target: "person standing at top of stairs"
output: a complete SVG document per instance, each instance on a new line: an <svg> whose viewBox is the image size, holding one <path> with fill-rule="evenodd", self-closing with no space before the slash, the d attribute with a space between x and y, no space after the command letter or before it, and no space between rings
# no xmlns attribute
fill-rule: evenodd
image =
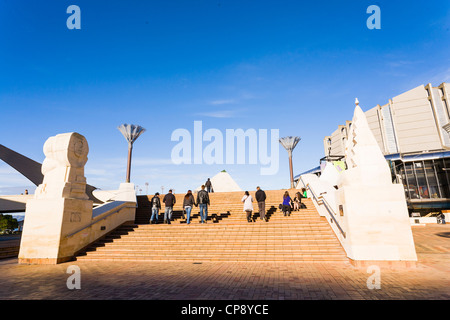
<svg viewBox="0 0 450 320"><path fill-rule="evenodd" d="M211 183L210 179L209 177L205 183L205 186L208 193L211 193L212 191L212 181Z"/></svg>

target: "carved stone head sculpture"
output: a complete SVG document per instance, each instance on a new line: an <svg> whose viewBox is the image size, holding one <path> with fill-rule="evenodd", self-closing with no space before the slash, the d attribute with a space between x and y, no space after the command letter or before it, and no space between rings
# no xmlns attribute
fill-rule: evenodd
<svg viewBox="0 0 450 320"><path fill-rule="evenodd" d="M38 186L35 194L35 198L40 199L69 198L80 199L88 199L86 192L86 179L84 175L84 167L87 161L87 157L89 149L87 141L84 136L74 132L61 134L51 137L44 144L43 150L46 157L42 165L42 172L44 176L42 184Z"/></svg>

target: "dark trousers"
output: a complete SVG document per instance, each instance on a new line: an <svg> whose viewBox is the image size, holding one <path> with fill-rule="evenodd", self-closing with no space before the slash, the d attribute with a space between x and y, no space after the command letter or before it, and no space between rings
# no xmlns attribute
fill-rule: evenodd
<svg viewBox="0 0 450 320"><path fill-rule="evenodd" d="M289 216L291 213L291 206L289 205L283 205L283 209L284 215L288 214Z"/></svg>
<svg viewBox="0 0 450 320"><path fill-rule="evenodd" d="M246 211L247 221L251 222L249 221L252 221L252 211L248 210Z"/></svg>
<svg viewBox="0 0 450 320"><path fill-rule="evenodd" d="M261 201L259 202L258 203L259 212L260 216L260 219L265 219L265 201Z"/></svg>

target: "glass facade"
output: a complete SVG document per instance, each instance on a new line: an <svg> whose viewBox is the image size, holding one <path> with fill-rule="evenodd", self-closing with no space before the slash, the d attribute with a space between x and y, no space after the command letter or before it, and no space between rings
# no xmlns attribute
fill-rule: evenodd
<svg viewBox="0 0 450 320"><path fill-rule="evenodd" d="M444 159L437 159L406 162L400 162L396 163L395 168L397 177L399 177L404 186L406 198L411 200L422 199L426 200L441 199L450 199L450 158L446 158Z"/></svg>

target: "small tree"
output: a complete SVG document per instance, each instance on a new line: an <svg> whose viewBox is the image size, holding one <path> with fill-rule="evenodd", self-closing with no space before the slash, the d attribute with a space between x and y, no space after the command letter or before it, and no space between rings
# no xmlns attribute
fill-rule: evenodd
<svg viewBox="0 0 450 320"><path fill-rule="evenodd" d="M18 223L17 219L13 218L12 215L0 215L0 229L14 229L18 227Z"/></svg>

